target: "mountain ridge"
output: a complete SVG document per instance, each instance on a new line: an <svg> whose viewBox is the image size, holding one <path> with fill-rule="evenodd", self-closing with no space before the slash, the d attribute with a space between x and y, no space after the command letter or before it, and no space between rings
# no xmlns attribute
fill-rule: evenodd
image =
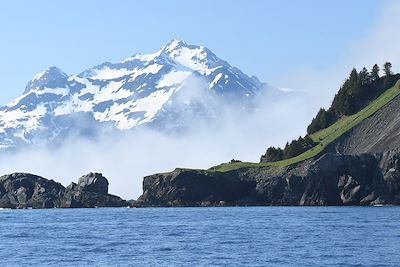
<svg viewBox="0 0 400 267"><path fill-rule="evenodd" d="M206 47L188 44L184 41L173 39L158 51L151 54L136 54L116 63L105 62L76 74L68 75L54 65L35 76L27 85L22 95L0 108L0 147L18 147L19 145L51 142L73 130L67 123L81 114L89 119L91 124L96 125L106 124L119 130L132 129L141 125L155 125L159 128L167 128L175 120L183 119L189 121L193 111L208 119L219 105L201 99L214 99L246 108L252 108L258 95L265 91L277 89L259 81L255 76L248 76L217 56ZM176 119L169 115L176 114Z"/></svg>

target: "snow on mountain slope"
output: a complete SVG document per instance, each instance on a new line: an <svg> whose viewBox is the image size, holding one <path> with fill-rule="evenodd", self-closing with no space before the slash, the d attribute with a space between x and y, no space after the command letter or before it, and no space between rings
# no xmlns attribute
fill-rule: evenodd
<svg viewBox="0 0 400 267"><path fill-rule="evenodd" d="M183 122L202 115L212 114L218 106L213 104L213 100L218 99L243 107L249 107L260 92L271 87L260 82L257 78L248 76L219 58L208 49L201 46L191 45L179 40L172 40L156 53L145 55L136 54L118 63L107 62L77 74L69 76L54 66L35 76L27 85L23 95L0 108L0 147L13 147L22 144L33 144L50 142L56 138L63 137L69 132L75 131L88 133L101 125L122 130L129 129L142 125L156 124L159 129L168 124L184 126Z"/></svg>

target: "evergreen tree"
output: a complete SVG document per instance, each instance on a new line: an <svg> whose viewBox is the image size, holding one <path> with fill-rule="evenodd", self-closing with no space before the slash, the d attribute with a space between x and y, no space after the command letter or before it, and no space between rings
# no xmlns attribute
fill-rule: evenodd
<svg viewBox="0 0 400 267"><path fill-rule="evenodd" d="M356 69L354 67L351 73L350 72L349 83L349 95L354 96L358 96L362 94L361 79L361 78Z"/></svg>
<svg viewBox="0 0 400 267"><path fill-rule="evenodd" d="M353 83L357 82L358 77L358 73L356 69L354 68L353 68L350 74L349 80L350 82L350 84L355 84Z"/></svg>
<svg viewBox="0 0 400 267"><path fill-rule="evenodd" d="M349 115L353 113L355 109L357 109L355 100L363 93L359 75L354 67L349 76L345 81L342 86L339 90L332 103L331 108L334 113L336 118L340 118L344 115Z"/></svg>
<svg viewBox="0 0 400 267"><path fill-rule="evenodd" d="M384 72L386 76L388 76L392 75L392 70L391 72L392 64L390 62L386 62L383 66L384 68Z"/></svg>
<svg viewBox="0 0 400 267"><path fill-rule="evenodd" d="M323 108L321 108L318 112L315 118L313 118L310 124L307 128L307 133L310 134L311 134L325 128L329 126L335 121L335 117L334 116L330 110L327 111Z"/></svg>
<svg viewBox="0 0 400 267"><path fill-rule="evenodd" d="M370 75L367 69L364 67L359 74L359 79L361 83L361 85L366 85L370 83L371 81Z"/></svg>
<svg viewBox="0 0 400 267"><path fill-rule="evenodd" d="M371 73L371 77L372 81L375 81L379 79L379 73L380 69L378 65L376 64L375 64L372 69Z"/></svg>
<svg viewBox="0 0 400 267"><path fill-rule="evenodd" d="M281 148L269 147L266 152L264 156L262 157L262 161L265 162L273 162L277 161L282 160L283 156L283 152Z"/></svg>
<svg viewBox="0 0 400 267"><path fill-rule="evenodd" d="M291 143L287 142L284 149L282 150L281 148L269 147L266 152L261 158L261 162L275 162L280 160L285 159L291 158L297 156L311 148L315 146L316 144L309 136L305 136L304 138L300 136L297 140L293 140Z"/></svg>

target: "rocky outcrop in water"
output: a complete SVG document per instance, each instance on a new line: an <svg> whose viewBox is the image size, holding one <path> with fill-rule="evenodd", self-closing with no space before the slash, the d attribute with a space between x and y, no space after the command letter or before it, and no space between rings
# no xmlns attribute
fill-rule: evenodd
<svg viewBox="0 0 400 267"><path fill-rule="evenodd" d="M273 167L253 168L245 168L227 172L177 169L169 174L158 174L145 177L143 183L143 194L134 205L139 206L212 206L247 205L363 205L386 204L400 204L400 153L396 150L381 154L371 155L339 155L328 153L316 159L312 159L298 164L282 168Z"/></svg>
<svg viewBox="0 0 400 267"><path fill-rule="evenodd" d="M23 208L27 207L38 208L49 208L58 206L60 203L60 198L63 194L64 188L61 184L52 180L48 180L39 176L23 173L13 173L15 174L5 175L0 178L0 207L5 208Z"/></svg>
<svg viewBox="0 0 400 267"><path fill-rule="evenodd" d="M108 180L99 173L90 173L81 177L77 183L72 183L66 188L62 185L52 180L48 180L42 177L26 173L13 173L15 174L5 175L0 177L0 208L53 208L58 207L62 208L95 207L114 207L131 206L128 202L114 195L108 194Z"/></svg>
<svg viewBox="0 0 400 267"><path fill-rule="evenodd" d="M60 204L61 207L75 208L76 207L112 207L131 206L128 202L114 195L108 194L108 180L99 173L90 173L83 176L78 180L78 184L72 183L66 188Z"/></svg>

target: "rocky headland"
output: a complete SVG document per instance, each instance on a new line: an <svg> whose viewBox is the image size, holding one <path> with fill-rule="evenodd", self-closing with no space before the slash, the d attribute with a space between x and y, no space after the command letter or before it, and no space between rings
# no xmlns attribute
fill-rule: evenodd
<svg viewBox="0 0 400 267"><path fill-rule="evenodd" d="M141 207L152 206L217 206L280 205L361 205L400 204L400 151L395 150L373 155L368 154L356 155L340 155L328 153L316 159L312 159L286 167L273 167L245 168L224 172L208 170L199 170L177 169L167 174L156 174L145 177L143 183L143 194L134 205Z"/></svg>
<svg viewBox="0 0 400 267"><path fill-rule="evenodd" d="M307 136L293 141L283 149L270 147L259 163L243 163L235 161L219 165L207 170L177 169L169 173L156 174L144 177L142 194L135 204L140 207L155 206L198 206L277 205L400 205L400 74L392 75L389 68L385 76L372 78L366 83L359 80L369 75L365 69L358 74L355 69L336 95L328 111L321 109L307 129ZM358 98L353 97L358 93Z"/></svg>

